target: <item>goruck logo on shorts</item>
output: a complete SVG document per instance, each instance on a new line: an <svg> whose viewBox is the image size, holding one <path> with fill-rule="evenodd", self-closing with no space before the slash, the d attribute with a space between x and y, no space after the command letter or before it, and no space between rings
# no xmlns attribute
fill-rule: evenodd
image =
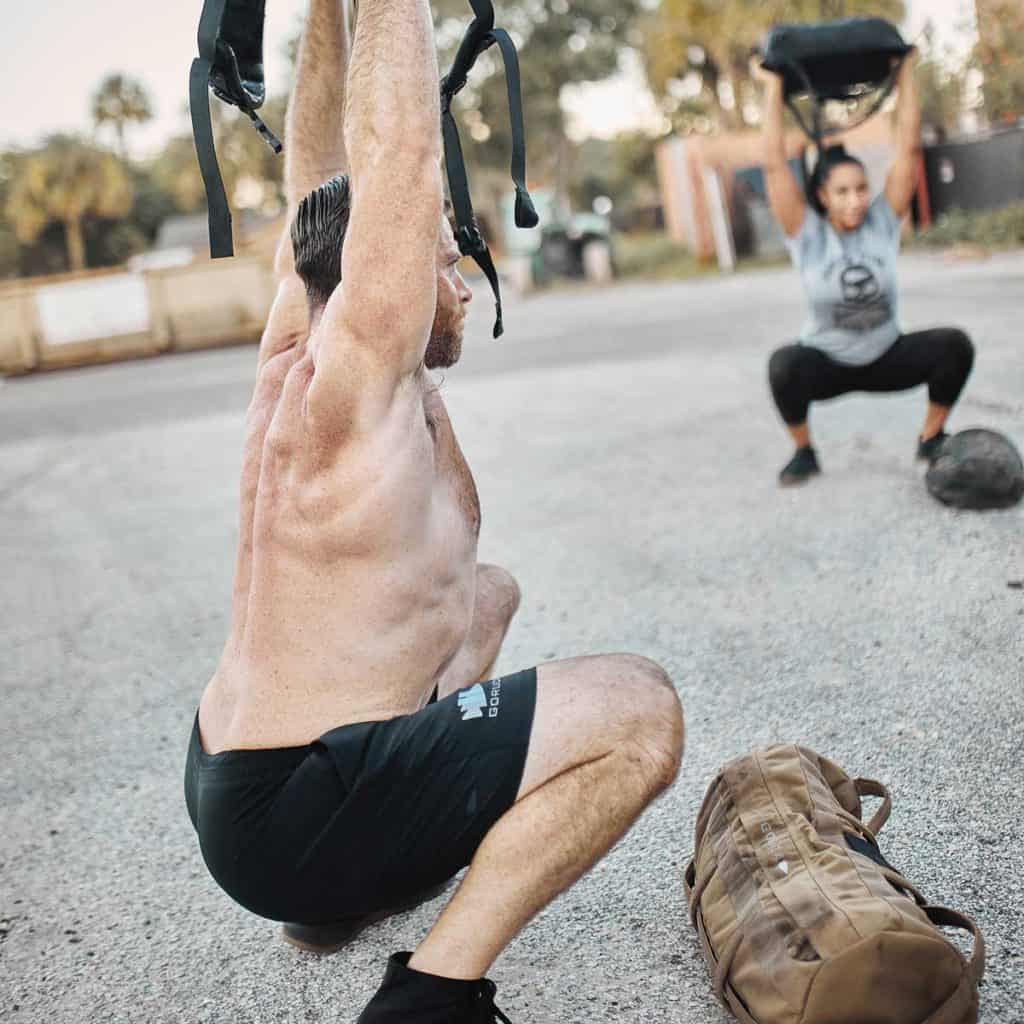
<svg viewBox="0 0 1024 1024"><path fill-rule="evenodd" d="M460 692L457 699L459 709L462 713L462 720L466 721L483 718L485 708L487 712L487 717L494 718L498 716L500 700L501 680L497 679L487 683L491 690L489 695L484 691L484 686L478 683L467 690Z"/></svg>
<svg viewBox="0 0 1024 1024"><path fill-rule="evenodd" d="M483 718L483 710L487 705L487 699L483 688L479 683L468 690L458 694L458 706L462 714L462 721Z"/></svg>

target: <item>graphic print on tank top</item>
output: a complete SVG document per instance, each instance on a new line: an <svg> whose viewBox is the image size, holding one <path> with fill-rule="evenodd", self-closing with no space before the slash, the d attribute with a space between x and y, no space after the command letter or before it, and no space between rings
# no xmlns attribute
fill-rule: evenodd
<svg viewBox="0 0 1024 1024"><path fill-rule="evenodd" d="M892 319L893 313L890 297L883 288L877 276L867 262L851 260L838 270L838 282L841 299L833 308L833 326L841 330L868 331L882 326Z"/></svg>

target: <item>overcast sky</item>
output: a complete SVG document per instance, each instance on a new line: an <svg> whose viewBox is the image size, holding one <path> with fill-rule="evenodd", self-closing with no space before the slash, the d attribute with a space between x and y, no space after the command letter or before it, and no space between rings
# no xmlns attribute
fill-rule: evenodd
<svg viewBox="0 0 1024 1024"><path fill-rule="evenodd" d="M32 145L45 135L59 131L91 133L90 97L102 77L117 70L141 80L154 101L155 121L132 134L132 151L154 151L170 134L189 130L183 111L186 96L188 69L195 50L200 0L176 0L162 4L132 0L103 0L98 4L4 0L3 64L5 100L0 119L0 147ZM569 98L576 135L594 134L609 135L652 118L652 103L637 84L639 76L635 71L615 81L576 91ZM270 90L282 87L287 71L280 47L300 24L307 0L268 0L265 59ZM958 29L972 20L973 0L909 0L911 14L906 30L912 40L929 16L940 29L944 42L963 50L966 37Z"/></svg>

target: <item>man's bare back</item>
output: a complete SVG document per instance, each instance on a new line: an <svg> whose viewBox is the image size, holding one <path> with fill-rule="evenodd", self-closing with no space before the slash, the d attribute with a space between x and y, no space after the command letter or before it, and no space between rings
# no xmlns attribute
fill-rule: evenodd
<svg viewBox="0 0 1024 1024"><path fill-rule="evenodd" d="M207 751L306 744L332 726L390 717L419 709L464 642L471 624L476 588L476 551L480 517L476 488L438 390L425 369L412 378L382 427L369 436L355 435L333 451L310 447L304 404L313 372L315 336L271 357L261 368L248 418L242 490L241 531L229 641L201 704L200 724Z"/></svg>

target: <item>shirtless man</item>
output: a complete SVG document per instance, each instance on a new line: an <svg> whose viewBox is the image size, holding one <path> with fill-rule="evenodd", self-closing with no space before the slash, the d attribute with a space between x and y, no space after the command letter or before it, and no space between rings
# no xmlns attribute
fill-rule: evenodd
<svg viewBox="0 0 1024 1024"><path fill-rule="evenodd" d="M428 0L361 0L351 59L345 0L311 0L287 122L286 183L292 229L277 256L278 291L260 348L258 378L248 416L241 490L240 540L228 643L200 702L186 766L186 799L212 877L239 903L310 938L411 903L469 864L465 877L416 952L391 956L380 988L359 1019L362 1024L493 1021L495 987L483 977L496 957L528 921L607 852L678 772L684 734L680 701L661 667L632 654L576 658L490 681L490 672L520 597L509 573L476 562L479 509L474 483L429 370L458 360L469 290L457 271L459 253L444 213L440 160L439 81Z"/></svg>

